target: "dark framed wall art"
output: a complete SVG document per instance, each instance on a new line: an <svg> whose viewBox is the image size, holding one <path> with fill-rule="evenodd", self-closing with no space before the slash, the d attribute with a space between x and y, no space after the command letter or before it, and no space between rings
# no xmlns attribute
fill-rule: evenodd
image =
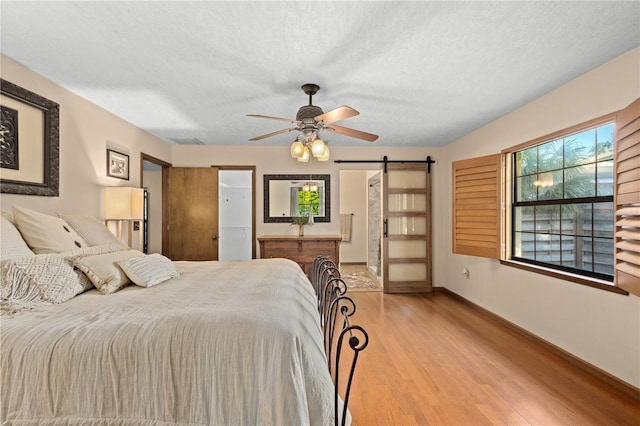
<svg viewBox="0 0 640 426"><path fill-rule="evenodd" d="M125 180L129 180L129 156L125 154L109 149L107 149L107 176L121 179Z"/></svg>
<svg viewBox="0 0 640 426"><path fill-rule="evenodd" d="M0 192L31 195L59 196L59 104L8 81L0 78Z"/></svg>

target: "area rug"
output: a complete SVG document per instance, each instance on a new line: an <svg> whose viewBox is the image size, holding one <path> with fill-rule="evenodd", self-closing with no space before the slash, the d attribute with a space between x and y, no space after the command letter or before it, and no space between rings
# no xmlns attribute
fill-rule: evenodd
<svg viewBox="0 0 640 426"><path fill-rule="evenodd" d="M348 291L381 291L382 289L381 283L376 279L369 273L365 271L341 271L341 276L348 288Z"/></svg>

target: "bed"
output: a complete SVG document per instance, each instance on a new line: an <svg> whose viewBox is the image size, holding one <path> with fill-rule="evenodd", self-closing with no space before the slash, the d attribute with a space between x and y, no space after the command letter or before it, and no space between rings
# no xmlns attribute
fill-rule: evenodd
<svg viewBox="0 0 640 426"><path fill-rule="evenodd" d="M346 414L343 419L349 424L348 412L333 408L343 403L335 397L335 389L327 364L321 320L318 314L318 300L313 287L298 265L286 259L214 262L170 262L165 257L161 267L152 268L152 275L165 268L171 271L171 277L151 286L125 285L107 294L100 288L82 291L62 303L41 303L36 307L6 309L1 319L0 367L2 396L1 413L3 424L161 425L166 424L275 424L279 425L334 424L336 412ZM106 253L77 255L105 245L92 245L84 238L82 243L91 247L52 254L31 254L41 260L45 256L64 259L61 264L72 265L75 274L82 276L78 268L82 260L112 256L131 251L125 247L111 247ZM12 298L7 270L21 259L3 246L3 303ZM2 241L5 247L12 231L3 218ZM150 260L151 256L136 255L134 261ZM46 271L54 270L50 259Z"/></svg>

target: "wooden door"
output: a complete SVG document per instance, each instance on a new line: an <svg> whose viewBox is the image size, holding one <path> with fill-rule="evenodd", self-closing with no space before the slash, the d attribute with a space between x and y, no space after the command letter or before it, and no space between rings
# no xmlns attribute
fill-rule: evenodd
<svg viewBox="0 0 640 426"><path fill-rule="evenodd" d="M166 237L167 241L165 255L173 260L188 260L197 261L218 260L218 167L194 168L168 167L167 172L167 194Z"/></svg>
<svg viewBox="0 0 640 426"><path fill-rule="evenodd" d="M382 196L383 208L383 290L386 293L423 293L432 291L432 283L431 202L431 180L425 164L387 164L387 170L383 175L383 192Z"/></svg>

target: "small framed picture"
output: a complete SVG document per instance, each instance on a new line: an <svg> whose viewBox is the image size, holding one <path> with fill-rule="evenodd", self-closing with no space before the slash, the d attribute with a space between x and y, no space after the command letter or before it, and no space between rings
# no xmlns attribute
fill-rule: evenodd
<svg viewBox="0 0 640 426"><path fill-rule="evenodd" d="M129 180L129 156L125 154L115 151L107 149L107 176L121 179L125 180Z"/></svg>

